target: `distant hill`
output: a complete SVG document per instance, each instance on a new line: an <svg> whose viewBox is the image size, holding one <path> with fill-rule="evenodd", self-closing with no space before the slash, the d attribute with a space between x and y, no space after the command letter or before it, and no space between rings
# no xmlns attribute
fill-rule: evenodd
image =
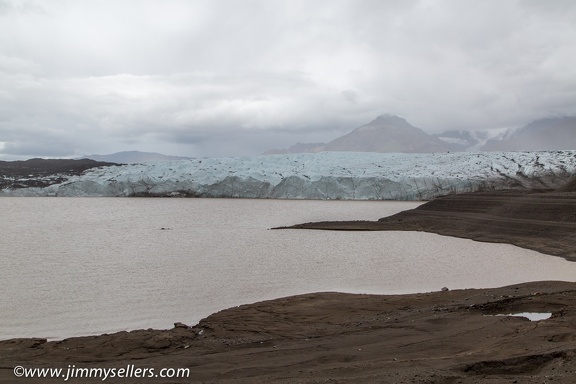
<svg viewBox="0 0 576 384"><path fill-rule="evenodd" d="M481 149L484 151L518 151L541 150L561 150L576 149L576 116L566 117L548 118L537 120L519 129L518 128L502 139L493 139L488 141Z"/></svg>
<svg viewBox="0 0 576 384"><path fill-rule="evenodd" d="M82 157L85 158L90 159L98 161L104 161L116 163L129 164L136 163L160 161L177 160L182 160L191 159L190 157L170 156L157 153L144 152L136 151L124 151L106 155L89 155Z"/></svg>

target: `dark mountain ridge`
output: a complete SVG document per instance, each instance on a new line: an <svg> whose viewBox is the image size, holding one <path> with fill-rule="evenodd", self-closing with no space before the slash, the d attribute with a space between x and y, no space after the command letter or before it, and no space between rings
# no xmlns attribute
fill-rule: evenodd
<svg viewBox="0 0 576 384"><path fill-rule="evenodd" d="M446 143L437 138L426 133L422 130L411 125L404 119L394 115L383 115L378 117L370 123L357 128L348 134L334 140L325 145L325 151L386 152L404 152L413 153L444 152L450 149Z"/></svg>
<svg viewBox="0 0 576 384"><path fill-rule="evenodd" d="M525 126L495 133L491 131L448 130L441 133L429 134L422 130L413 126L401 117L387 114L380 116L371 122L355 129L351 132L326 144L319 143L309 144L300 143L285 150L271 150L263 154L292 153L312 153L326 151L387 152L422 153L436 152L493 151L565 150L576 149L576 116L555 117L536 120Z"/></svg>

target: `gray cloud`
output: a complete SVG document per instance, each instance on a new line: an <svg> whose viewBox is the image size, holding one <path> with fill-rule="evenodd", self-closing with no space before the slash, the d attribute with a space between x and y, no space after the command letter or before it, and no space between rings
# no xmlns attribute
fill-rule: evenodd
<svg viewBox="0 0 576 384"><path fill-rule="evenodd" d="M66 156L134 149L193 156L255 155L273 147L285 147L301 141L328 141L388 111L403 116L413 124L431 132L446 129L487 129L519 126L537 118L560 114L576 115L576 74L573 69L576 47L571 40L576 33L576 6L570 1L484 1L460 0L430 1L322 0L318 1L212 0L116 0L92 2L0 0L0 159L46 155Z"/></svg>

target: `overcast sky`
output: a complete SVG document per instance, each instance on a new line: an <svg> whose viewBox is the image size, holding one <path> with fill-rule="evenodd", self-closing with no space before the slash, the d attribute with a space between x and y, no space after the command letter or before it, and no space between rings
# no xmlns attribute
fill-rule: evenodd
<svg viewBox="0 0 576 384"><path fill-rule="evenodd" d="M284 148L299 142L327 142L386 113L397 114L428 133L451 129L490 129L522 126L537 118L576 114L576 1L572 0L301 0L0 0L0 159L9 160L37 157L68 157L136 150L188 156L224 156L257 155L270 148Z"/></svg>

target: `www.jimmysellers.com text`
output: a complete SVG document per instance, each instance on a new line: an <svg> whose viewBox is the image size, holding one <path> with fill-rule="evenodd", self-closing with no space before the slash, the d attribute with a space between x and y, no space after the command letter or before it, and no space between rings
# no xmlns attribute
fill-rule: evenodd
<svg viewBox="0 0 576 384"><path fill-rule="evenodd" d="M131 364L125 367L117 368L118 367L108 368L86 368L78 367L69 364L67 368L40 368L17 366L14 369L14 376L24 378L62 378L64 382L71 379L84 378L100 378L103 382L109 378L188 378L190 374L190 368L162 368L158 369L152 368L138 368Z"/></svg>

